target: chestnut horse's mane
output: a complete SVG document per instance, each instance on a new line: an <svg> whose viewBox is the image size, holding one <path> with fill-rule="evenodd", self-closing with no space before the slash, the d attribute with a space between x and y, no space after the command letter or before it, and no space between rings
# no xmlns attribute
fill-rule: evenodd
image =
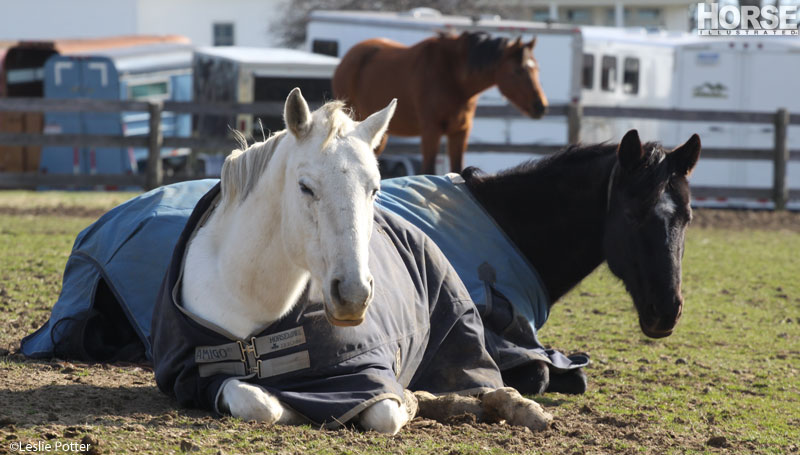
<svg viewBox="0 0 800 455"><path fill-rule="evenodd" d="M466 31L458 35L451 32L439 32L439 39L453 39L466 40L468 52L467 59L470 70L479 71L484 69L493 65L499 60L508 44L508 38L502 37L493 37L486 32L480 31Z"/></svg>

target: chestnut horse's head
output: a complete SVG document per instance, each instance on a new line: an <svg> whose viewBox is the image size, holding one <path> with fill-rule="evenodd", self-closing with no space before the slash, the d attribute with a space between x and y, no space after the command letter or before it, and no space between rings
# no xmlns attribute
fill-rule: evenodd
<svg viewBox="0 0 800 455"><path fill-rule="evenodd" d="M519 38L513 42L509 43L503 53L497 68L496 83L501 93L523 112L533 118L541 118L547 110L548 102L539 80L539 67L532 51L536 42L536 38L525 44Z"/></svg>

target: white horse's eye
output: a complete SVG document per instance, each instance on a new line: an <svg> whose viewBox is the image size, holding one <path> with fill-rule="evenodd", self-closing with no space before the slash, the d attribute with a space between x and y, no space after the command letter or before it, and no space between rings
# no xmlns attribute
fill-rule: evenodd
<svg viewBox="0 0 800 455"><path fill-rule="evenodd" d="M307 185L302 182L299 182L300 190L303 193L311 197L315 197L313 190L307 186Z"/></svg>
<svg viewBox="0 0 800 455"><path fill-rule="evenodd" d="M371 191L371 197L374 198L377 196L379 190L380 189L376 188Z"/></svg>

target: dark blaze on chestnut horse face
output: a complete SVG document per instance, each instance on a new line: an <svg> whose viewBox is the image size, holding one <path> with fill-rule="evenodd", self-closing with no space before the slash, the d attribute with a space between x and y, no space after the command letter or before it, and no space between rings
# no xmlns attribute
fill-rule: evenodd
<svg viewBox="0 0 800 455"><path fill-rule="evenodd" d="M533 38L529 43L523 44L519 38L505 50L503 59L498 68L496 79L499 91L513 104L532 118L541 118L547 111L548 101L540 85L538 64L532 52L537 38Z"/></svg>
<svg viewBox="0 0 800 455"><path fill-rule="evenodd" d="M435 172L435 161L443 134L447 136L448 154L451 171L460 172L463 167L463 157L480 93L495 85L516 106L528 116L539 118L546 112L548 103L539 81L539 69L533 54L535 39L527 43L500 37L493 37L483 32L465 32L460 35L442 34L422 41L410 47L387 39L372 39L357 44L344 55L333 76L332 83L334 96L346 102L353 110L358 120L385 106L393 97L398 99L397 109L387 132L388 135L409 136L420 136L423 159L422 172L431 174ZM375 151L380 155L386 142L385 138Z"/></svg>

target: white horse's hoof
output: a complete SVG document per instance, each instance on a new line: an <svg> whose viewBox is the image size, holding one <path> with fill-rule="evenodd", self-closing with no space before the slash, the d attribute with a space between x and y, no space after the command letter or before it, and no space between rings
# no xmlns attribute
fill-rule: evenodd
<svg viewBox="0 0 800 455"><path fill-rule="evenodd" d="M394 435L408 422L409 416L405 406L392 399L384 399L372 405L360 413L360 422L362 427L367 430L371 430L386 434Z"/></svg>
<svg viewBox="0 0 800 455"><path fill-rule="evenodd" d="M544 411L542 407L534 401L524 398L516 389L509 387L505 387L485 393L481 397L481 403L486 415L495 417L499 420L505 420L508 424L516 426L523 426L535 431L543 430L547 428L553 418L551 414Z"/></svg>
<svg viewBox="0 0 800 455"><path fill-rule="evenodd" d="M272 396L265 390L259 386L239 381L234 379L227 382L223 388L222 395L220 400L222 409L230 412L232 416L250 421L250 420L264 422L268 424L273 424L279 422L282 418L284 413L284 409L276 398Z"/></svg>

